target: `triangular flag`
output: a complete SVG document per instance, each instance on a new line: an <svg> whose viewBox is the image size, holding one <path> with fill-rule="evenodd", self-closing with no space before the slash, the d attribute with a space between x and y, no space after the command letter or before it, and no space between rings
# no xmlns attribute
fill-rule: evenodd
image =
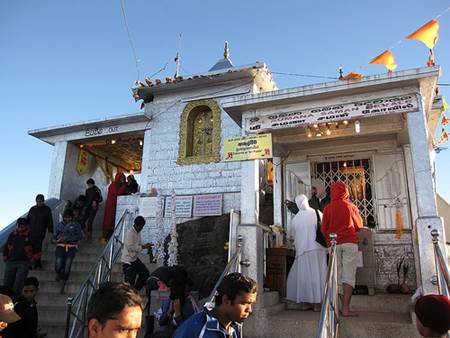
<svg viewBox="0 0 450 338"><path fill-rule="evenodd" d="M376 57L369 62L369 64L380 64L384 65L387 69L391 71L395 69L397 66L394 59L393 55L390 51L386 50L381 54Z"/></svg>
<svg viewBox="0 0 450 338"><path fill-rule="evenodd" d="M441 134L437 142L437 144L444 143L442 142L448 141L448 135L444 128L442 128Z"/></svg>
<svg viewBox="0 0 450 338"><path fill-rule="evenodd" d="M363 78L363 75L355 72L350 72L350 73L343 77L342 77L338 79L344 81L353 80L359 80Z"/></svg>
<svg viewBox="0 0 450 338"><path fill-rule="evenodd" d="M449 107L448 103L446 102L445 97L442 97L443 112L444 111L446 111Z"/></svg>
<svg viewBox="0 0 450 338"><path fill-rule="evenodd" d="M433 19L421 27L413 33L407 36L406 39L415 39L424 43L428 48L433 49L438 39L438 36L439 24L437 20Z"/></svg>
<svg viewBox="0 0 450 338"><path fill-rule="evenodd" d="M450 122L450 118L448 118L444 116L442 118L441 124L442 122L442 125L446 125Z"/></svg>

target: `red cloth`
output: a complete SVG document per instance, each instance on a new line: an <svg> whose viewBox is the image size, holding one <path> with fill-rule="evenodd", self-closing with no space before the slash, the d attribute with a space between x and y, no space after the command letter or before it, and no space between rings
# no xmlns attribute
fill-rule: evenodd
<svg viewBox="0 0 450 338"><path fill-rule="evenodd" d="M326 206L323 212L323 214L321 230L327 241L327 245L330 246L329 235L331 233L336 233L337 237L337 244L352 243L358 244L358 238L356 233L363 227L363 222L358 209L354 204L348 201L349 193L344 183L340 182L332 183L331 190L331 203Z"/></svg>
<svg viewBox="0 0 450 338"><path fill-rule="evenodd" d="M105 231L112 231L115 227L115 222L117 202L117 196L126 194L126 179L123 173L120 172L116 174L115 179L108 188L108 193L105 205L105 210L103 223L102 228ZM121 179L123 183L121 186Z"/></svg>
<svg viewBox="0 0 450 338"><path fill-rule="evenodd" d="M415 305L415 312L417 317L424 326L429 328L439 333L446 333L450 328L450 299L443 295L427 295L418 299Z"/></svg>

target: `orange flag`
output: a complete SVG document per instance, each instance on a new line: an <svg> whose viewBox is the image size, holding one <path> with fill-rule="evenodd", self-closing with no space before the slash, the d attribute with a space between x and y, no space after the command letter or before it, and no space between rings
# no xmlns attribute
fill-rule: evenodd
<svg viewBox="0 0 450 338"><path fill-rule="evenodd" d="M341 78L339 78L339 80L346 81L355 80L359 80L363 78L363 75L355 72L351 72L345 76Z"/></svg>
<svg viewBox="0 0 450 338"><path fill-rule="evenodd" d="M406 39L415 39L424 43L429 49L433 49L438 39L438 36L439 24L437 20L433 19L421 27L413 33L407 36Z"/></svg>
<svg viewBox="0 0 450 338"><path fill-rule="evenodd" d="M442 122L442 125L446 125L450 122L450 118L448 118L444 116L442 118L441 124Z"/></svg>
<svg viewBox="0 0 450 338"><path fill-rule="evenodd" d="M437 144L444 143L442 142L448 141L448 133L444 130L446 129L442 128L441 134L437 142Z"/></svg>
<svg viewBox="0 0 450 338"><path fill-rule="evenodd" d="M386 50L381 54L376 57L369 62L369 64L380 64L384 65L387 69L391 71L395 69L397 66L394 59L393 55L390 51Z"/></svg>

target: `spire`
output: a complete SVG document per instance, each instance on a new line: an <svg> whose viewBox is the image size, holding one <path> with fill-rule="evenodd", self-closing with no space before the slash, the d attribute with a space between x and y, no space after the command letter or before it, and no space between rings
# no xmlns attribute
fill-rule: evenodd
<svg viewBox="0 0 450 338"><path fill-rule="evenodd" d="M231 68L233 67L233 64L231 62L229 54L230 54L229 49L228 41L225 41L224 48L223 59L218 60L214 66L208 70L210 71L214 71Z"/></svg>
<svg viewBox="0 0 450 338"><path fill-rule="evenodd" d="M223 53L224 59L229 60L229 50L228 41L225 41L224 50L224 55Z"/></svg>

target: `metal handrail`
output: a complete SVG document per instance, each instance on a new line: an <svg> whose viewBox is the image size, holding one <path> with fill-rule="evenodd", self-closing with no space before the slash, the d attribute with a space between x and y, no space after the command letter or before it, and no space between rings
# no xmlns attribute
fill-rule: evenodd
<svg viewBox="0 0 450 338"><path fill-rule="evenodd" d="M113 234L97 259L95 264L91 269L83 283L82 283L74 297L68 297L67 304L67 312L65 338L72 338L85 337L85 329L87 325L87 308L89 300L94 291L98 289L99 285L104 282L111 280L112 270L115 263L121 253L124 243L125 230L132 219L132 213L126 209L120 218L116 226Z"/></svg>
<svg viewBox="0 0 450 338"><path fill-rule="evenodd" d="M324 297L320 317L319 326L316 338L333 338L338 337L339 322L338 299L337 263L336 252L337 235L334 233L329 234L331 246L330 255L330 260L327 273L327 278L324 290Z"/></svg>
<svg viewBox="0 0 450 338"><path fill-rule="evenodd" d="M225 276L233 272L240 272L241 258L241 245L243 238L240 234L237 238L236 250L233 256L229 260L227 264L215 285L207 299L205 306L212 306L214 298L216 294L217 289L220 284Z"/></svg>
<svg viewBox="0 0 450 338"><path fill-rule="evenodd" d="M435 261L437 280L438 289L439 293L448 297L450 292L450 276L449 269L443 254L439 245L439 234L438 230L434 229L431 232L432 239L434 250Z"/></svg>

